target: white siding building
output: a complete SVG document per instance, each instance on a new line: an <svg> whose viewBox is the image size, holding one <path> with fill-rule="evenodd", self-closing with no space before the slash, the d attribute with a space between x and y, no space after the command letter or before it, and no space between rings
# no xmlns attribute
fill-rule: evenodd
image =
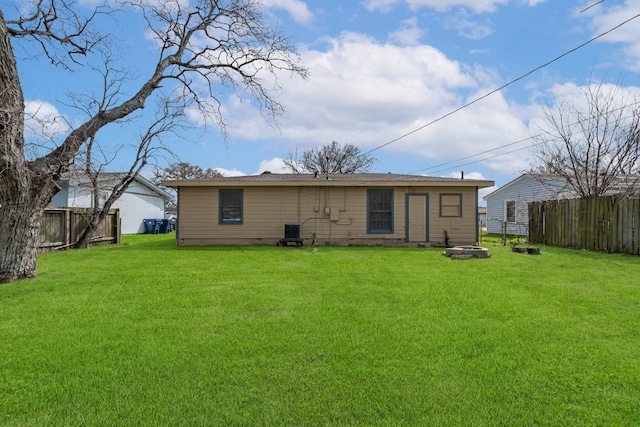
<svg viewBox="0 0 640 427"><path fill-rule="evenodd" d="M534 201L559 199L571 197L573 193L569 189L565 180L559 177L550 175L524 174L482 198L487 202L487 232L497 234L520 235L524 236L528 235L529 222L528 213L528 203Z"/></svg>
<svg viewBox="0 0 640 427"><path fill-rule="evenodd" d="M151 218L164 218L166 202L171 200L172 196L142 176L138 176L130 185L124 194L111 206L120 210L121 226L122 234L130 234L145 233L144 219ZM86 181L76 178L70 178L59 183L62 188L54 197L49 206L54 207L76 207L89 208L93 207L93 197L91 187ZM102 190L100 200L101 204L110 196L113 185L108 183L120 178L124 174L112 173L104 173L100 178Z"/></svg>

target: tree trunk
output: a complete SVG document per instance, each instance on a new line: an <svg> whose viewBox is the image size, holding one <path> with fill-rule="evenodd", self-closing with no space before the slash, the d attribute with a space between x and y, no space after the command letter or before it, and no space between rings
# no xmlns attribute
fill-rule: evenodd
<svg viewBox="0 0 640 427"><path fill-rule="evenodd" d="M37 272L36 267L36 260L38 245L40 224L42 216L42 211L26 204L3 204L0 213L0 283L10 282L15 280L35 277Z"/></svg>
<svg viewBox="0 0 640 427"><path fill-rule="evenodd" d="M102 212L97 214L95 212L92 216L87 227L82 233L75 245L75 248L80 249L87 249L89 245L94 237L101 223L107 215L102 215ZM105 212L108 213L108 210Z"/></svg>
<svg viewBox="0 0 640 427"><path fill-rule="evenodd" d="M30 278L36 276L36 259L40 226L43 210L57 190L55 183L44 173L32 170L29 163L24 159L24 101L19 79L14 55L10 44L6 25L0 10L0 283L26 278Z"/></svg>

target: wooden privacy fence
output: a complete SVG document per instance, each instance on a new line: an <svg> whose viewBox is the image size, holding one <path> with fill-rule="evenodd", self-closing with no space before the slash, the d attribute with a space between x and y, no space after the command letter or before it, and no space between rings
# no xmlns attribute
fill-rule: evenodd
<svg viewBox="0 0 640 427"><path fill-rule="evenodd" d="M640 199L621 196L596 197L533 202L529 203L529 240L533 243L539 243L554 246L618 253L640 254L640 237L637 229L640 224Z"/></svg>
<svg viewBox="0 0 640 427"><path fill-rule="evenodd" d="M80 236L87 226L93 211L91 208L47 208L44 213L41 225L39 239L39 251L42 252L65 248L69 247L76 243ZM99 227L90 245L107 244L116 244L120 243L121 236L120 217L118 209L111 209L108 215Z"/></svg>

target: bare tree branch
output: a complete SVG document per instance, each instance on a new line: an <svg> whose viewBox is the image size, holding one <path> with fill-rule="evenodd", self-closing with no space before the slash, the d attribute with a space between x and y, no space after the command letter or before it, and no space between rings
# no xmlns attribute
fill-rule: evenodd
<svg viewBox="0 0 640 427"><path fill-rule="evenodd" d="M91 138L87 145L87 149L84 154L79 160L83 163L83 173L90 183L94 208L88 226L80 237L76 245L77 248L87 248L102 221L108 216L109 211L117 200L122 196L141 173L150 160L157 152L165 150L166 144L162 143L163 137L168 134L174 134L177 130L182 128L180 121L183 116L182 107L173 105L167 100L157 116L140 136L136 152L128 171L114 175L106 175L115 177L110 180L103 179L104 171L109 162L97 161L93 153L94 148L99 148L95 138ZM105 200L100 200L102 194L108 194Z"/></svg>
<svg viewBox="0 0 640 427"><path fill-rule="evenodd" d="M598 196L615 193L626 194L637 191L637 185L640 179L640 105L637 99L623 93L619 86L609 86L602 83L593 83L584 88L582 101L565 102L558 105L555 111L546 111L548 126L539 138L535 154L536 162L532 169L533 173L555 175L564 179L579 197Z"/></svg>
<svg viewBox="0 0 640 427"><path fill-rule="evenodd" d="M92 28L92 24L97 15L112 12L105 6L97 7L89 16L85 17L76 12L79 6L73 1L59 0L38 0L23 14L16 19L6 21L9 35L15 38L29 38L33 40L39 45L46 56L52 63L68 68L67 60L78 63L78 56L84 56L93 51L105 40L106 36L99 34ZM63 55L58 49L63 48Z"/></svg>

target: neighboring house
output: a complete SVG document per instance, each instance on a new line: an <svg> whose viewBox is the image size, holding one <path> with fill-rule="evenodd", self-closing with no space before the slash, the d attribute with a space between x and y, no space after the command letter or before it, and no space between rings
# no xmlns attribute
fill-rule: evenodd
<svg viewBox="0 0 640 427"><path fill-rule="evenodd" d="M529 218L528 213L528 203L532 201L559 199L573 197L574 193L568 186L565 180L560 177L552 175L524 174L515 179L482 198L487 204L487 232L499 234L505 232L509 235L528 235Z"/></svg>
<svg viewBox="0 0 640 427"><path fill-rule="evenodd" d="M137 176L122 196L111 206L120 210L121 228L123 234L145 233L144 218L165 218L165 204L172 199L171 195L141 176ZM49 206L54 207L78 207L89 208L93 207L93 191L86 177L78 176L65 176L63 180L59 182L61 189L54 197ZM99 179L102 190L100 196L100 203L103 204L109 196L113 187L125 174L121 173L102 173Z"/></svg>
<svg viewBox="0 0 640 427"><path fill-rule="evenodd" d="M487 208L485 207L478 207L478 223L480 227L486 227L487 225Z"/></svg>
<svg viewBox="0 0 640 427"><path fill-rule="evenodd" d="M297 229L301 240L306 244L329 245L405 245L410 244L445 245L475 244L478 240L478 189L493 186L493 181L386 174L346 174L329 176L308 174L262 174L264 175L195 180L164 181L163 185L178 189L178 207L177 244L182 245L275 244L285 237L285 228Z"/></svg>

